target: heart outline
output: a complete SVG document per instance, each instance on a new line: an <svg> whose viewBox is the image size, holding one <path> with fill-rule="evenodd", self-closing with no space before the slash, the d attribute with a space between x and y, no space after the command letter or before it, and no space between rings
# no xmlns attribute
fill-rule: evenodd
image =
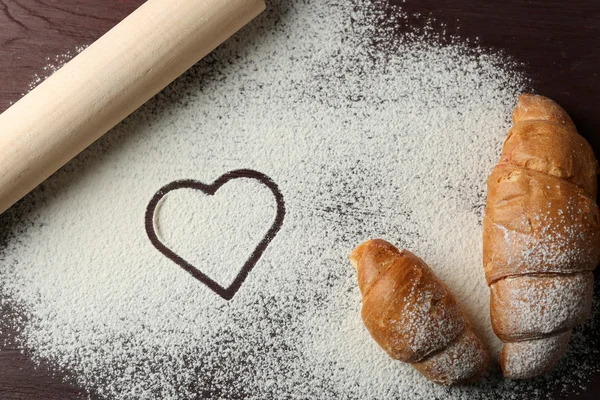
<svg viewBox="0 0 600 400"><path fill-rule="evenodd" d="M176 180L160 188L152 198L147 206L145 216L145 226L146 232L151 242L157 250L174 262L222 298L228 301L232 299L246 279L270 243L282 226L286 210L283 196L275 182L265 174L251 169L240 169L224 173L212 183L208 184L192 179ZM269 189L275 197L277 208L275 219L269 230L261 240L229 286L224 287L170 249L159 239L154 226L154 219L157 207L161 200L170 192L181 189L191 189L198 190L211 197L224 185L233 180L242 178L254 179L258 181Z"/></svg>

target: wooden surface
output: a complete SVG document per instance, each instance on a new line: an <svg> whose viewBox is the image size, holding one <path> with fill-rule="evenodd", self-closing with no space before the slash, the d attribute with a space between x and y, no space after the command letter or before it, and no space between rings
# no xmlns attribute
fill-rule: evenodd
<svg viewBox="0 0 600 400"><path fill-rule="evenodd" d="M523 68L533 79L531 86L539 93L551 97L564 106L572 116L580 131L593 145L598 156L600 151L600 5L596 0L578 0L566 2L559 0L510 1L500 2L489 0L405 0L402 4L406 11L420 13L422 17L411 17L411 26L423 26L424 16L432 16L438 20L433 29L441 30L443 23L447 32L481 45L502 50L523 64ZM143 0L0 0L0 112L5 109L27 91L35 76L46 76L45 66L57 61L56 56L74 51L77 47L91 43L141 4ZM71 399L87 397L76 387L63 382L63 376L53 376L45 366L38 367L13 344L14 332L4 330L0 332L0 343L6 342L0 349L0 399ZM600 390L600 375L586 393L568 398L596 399ZM1 315L3 319L13 318L9 309L3 309ZM2 243L2 230L0 226L0 247Z"/></svg>

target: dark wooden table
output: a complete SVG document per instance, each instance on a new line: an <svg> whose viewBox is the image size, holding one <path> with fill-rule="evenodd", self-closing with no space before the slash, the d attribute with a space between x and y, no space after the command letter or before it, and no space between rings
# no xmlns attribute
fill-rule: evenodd
<svg viewBox="0 0 600 400"><path fill-rule="evenodd" d="M401 2L407 12L421 14L410 19L410 25L414 27L422 26L430 15L437 20L433 27L445 25L447 32L486 47L502 50L519 62L533 79L532 88L562 104L572 116L582 134L592 143L597 155L600 155L600 3L596 0L539 0L529 1L513 0L501 2L490 0L447 0L442 2L433 0L389 0ZM56 56L74 51L77 47L91 43L141 4L144 0L0 0L0 113L27 92L35 76L48 76L45 66L56 61ZM14 345L15 332L3 330L0 334L0 343L4 343L0 350L0 399L78 399L87 396L78 388L66 383L62 375L53 375L45 365L38 366ZM577 398L596 399L600 390L600 375L595 384ZM12 318L10 309L2 309L1 318Z"/></svg>

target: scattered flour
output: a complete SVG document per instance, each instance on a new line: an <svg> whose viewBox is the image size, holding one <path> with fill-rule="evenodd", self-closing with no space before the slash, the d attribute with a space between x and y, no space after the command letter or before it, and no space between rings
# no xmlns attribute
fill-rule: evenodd
<svg viewBox="0 0 600 400"><path fill-rule="evenodd" d="M158 236L165 245L188 262L197 267L222 286L227 287L231 283L254 249L267 233L275 217L276 211L275 198L266 186L257 185L255 181L244 179L233 183L224 185L215 196L208 196L201 192L189 189L173 191L164 198L155 213L155 226Z"/></svg>
<svg viewBox="0 0 600 400"><path fill-rule="evenodd" d="M23 345L37 358L49 360L95 394L113 399L194 398L515 398L515 392L543 398L543 388L562 387L595 370L597 363L567 359L563 368L540 383L503 381L493 372L477 386L449 389L430 384L409 366L388 358L369 336L360 319L360 294L348 255L357 243L380 236L422 257L452 291L495 358L500 346L489 325L489 292L484 278L481 256L481 222L485 199L485 179L497 160L517 96L524 88L525 78L514 72L504 56L457 43L441 46L415 34L396 37L393 24L385 28L384 2L292 0L270 2L269 10L2 216L3 236L0 277L3 298L27 318L16 322ZM228 171L246 167L265 173L277 183L285 199L287 212L282 228L234 298L226 302L157 251L148 240L144 228L144 214L148 201L161 186L175 179L195 179L209 183ZM230 279L253 242L272 221L273 202L256 182L230 182L209 200L196 193L170 193L159 213L160 231L167 243L225 282ZM574 340L573 353L587 352L584 339Z"/></svg>
<svg viewBox="0 0 600 400"><path fill-rule="evenodd" d="M43 71L40 76L40 74L35 74L31 82L28 87L29 91L35 88L39 84L59 69L65 64L73 58L84 50L88 46L79 46L74 49L74 51L67 51L66 53L54 56L55 57L46 57L47 65L43 67Z"/></svg>

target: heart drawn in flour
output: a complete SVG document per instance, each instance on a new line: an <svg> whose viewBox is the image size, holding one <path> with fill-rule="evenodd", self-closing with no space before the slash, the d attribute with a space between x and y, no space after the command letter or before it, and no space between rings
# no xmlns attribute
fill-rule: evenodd
<svg viewBox="0 0 600 400"><path fill-rule="evenodd" d="M285 214L284 199L278 187L272 179L260 172L248 169L242 169L229 172L221 176L211 184L207 184L194 180L180 180L174 181L160 188L150 201L146 209L145 220L145 227L148 237L155 248L225 300L231 300L244 282L251 271L258 261L269 244L281 228ZM229 286L225 286L220 284L199 269L199 266L194 266L172 250L159 239L155 225L155 216L157 208L163 198L169 193L181 189L188 189L197 190L208 196L213 196L222 186L231 181L240 178L256 180L270 190L276 201L276 213L274 221L266 234L254 249Z"/></svg>

